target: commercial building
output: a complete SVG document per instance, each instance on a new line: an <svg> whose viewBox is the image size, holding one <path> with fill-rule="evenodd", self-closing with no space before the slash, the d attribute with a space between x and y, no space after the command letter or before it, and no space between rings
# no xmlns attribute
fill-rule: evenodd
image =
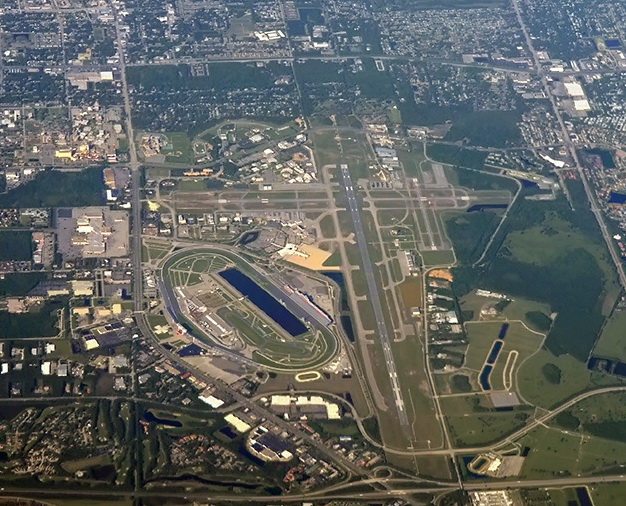
<svg viewBox="0 0 626 506"><path fill-rule="evenodd" d="M111 210L107 207L82 207L84 208L57 209L57 237L60 251L64 259L81 257L88 258L103 258L124 257L128 255L129 239L129 221L127 211L119 210Z"/></svg>
<svg viewBox="0 0 626 506"><path fill-rule="evenodd" d="M270 399L270 407L273 411L287 419L321 419L336 420L341 418L341 409L339 405L327 401L320 396L301 396L279 395L273 395Z"/></svg>

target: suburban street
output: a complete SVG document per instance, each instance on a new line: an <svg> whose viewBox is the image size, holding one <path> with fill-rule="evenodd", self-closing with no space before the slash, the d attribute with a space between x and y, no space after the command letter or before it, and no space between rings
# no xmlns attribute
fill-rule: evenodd
<svg viewBox="0 0 626 506"><path fill-rule="evenodd" d="M541 79L545 94L549 98L552 108L554 114L557 119L566 147L579 177L583 184L589 206L597 222L616 270L622 289L626 289L626 272L622 265L622 261L614 245L600 208L598 207L594 193L578 155L577 149L566 126L561 112L557 104L557 100L553 93L548 81L547 76L540 61L520 9L519 0L511 0L516 15L524 36L526 44L533 58L535 70Z"/></svg>
<svg viewBox="0 0 626 506"><path fill-rule="evenodd" d="M245 1L215 0L7 0L0 3L0 411L0 502L127 504L361 504L406 505L584 503L575 489L586 489L594 506L620 503L626 480L626 372L626 2L542 0ZM276 311L267 313L254 291L219 274L237 268ZM200 255L174 268L172 264L193 251ZM267 428L269 444L255 447Z"/></svg>

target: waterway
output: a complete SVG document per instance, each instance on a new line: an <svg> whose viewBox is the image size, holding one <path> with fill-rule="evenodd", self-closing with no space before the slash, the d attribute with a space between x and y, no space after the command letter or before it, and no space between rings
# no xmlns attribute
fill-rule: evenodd
<svg viewBox="0 0 626 506"><path fill-rule="evenodd" d="M355 342L355 336L351 316L345 314L340 316L340 321L343 328L350 342Z"/></svg>
<svg viewBox="0 0 626 506"><path fill-rule="evenodd" d="M594 506L587 488L585 487L577 487L576 490L577 495L579 502L581 506Z"/></svg>
<svg viewBox="0 0 626 506"><path fill-rule="evenodd" d="M354 331L352 320L352 315L346 292L344 276L342 272L332 271L322 272L322 274L335 282L339 286L340 290L339 299L340 297L340 322L344 331L351 342L355 342L356 337Z"/></svg>
<svg viewBox="0 0 626 506"><path fill-rule="evenodd" d="M330 279L336 283L340 288L340 311L350 311L350 308L345 287L345 282L344 277L342 272L334 271L329 271L327 272L322 272L322 274Z"/></svg>
<svg viewBox="0 0 626 506"><path fill-rule="evenodd" d="M504 323L501 327L497 340L495 340L492 346L486 362L479 376L479 380L483 389L486 391L491 390L490 380L490 375L496 362L504 343L503 341L505 338L509 328L509 323Z"/></svg>
<svg viewBox="0 0 626 506"><path fill-rule="evenodd" d="M292 336L295 337L304 333L308 330L306 326L284 306L264 289L248 276L235 268L231 268L220 272L219 275L237 290L241 293Z"/></svg>
<svg viewBox="0 0 626 506"><path fill-rule="evenodd" d="M492 371L493 367L492 365L485 365L483 368L479 377L479 380L483 389L486 391L491 390L491 387L489 379L490 375Z"/></svg>
<svg viewBox="0 0 626 506"><path fill-rule="evenodd" d="M503 345L503 342L500 340L494 342L487 360L487 364L493 365L495 362L500 352Z"/></svg>
<svg viewBox="0 0 626 506"><path fill-rule="evenodd" d="M245 245L250 243L254 241L259 237L260 233L259 231L252 231L250 232L246 232L241 238L239 242L240 245Z"/></svg>
<svg viewBox="0 0 626 506"><path fill-rule="evenodd" d="M461 458L463 465L463 470L467 475L468 478L473 479L486 479L486 477L472 472L469 468L468 466L472 461L475 457L475 455L471 455L473 456L465 456Z"/></svg>
<svg viewBox="0 0 626 506"><path fill-rule="evenodd" d="M508 324L510 323L504 323L501 328L498 338L499 339L503 340L505 337L508 331L510 325Z"/></svg>
<svg viewBox="0 0 626 506"><path fill-rule="evenodd" d="M146 411L144 414L144 419L149 422L170 427L182 427L182 423L178 421L159 418L154 415L151 411Z"/></svg>
<svg viewBox="0 0 626 506"><path fill-rule="evenodd" d="M509 204L476 204L466 209L468 213L487 210L502 210L507 208Z"/></svg>
<svg viewBox="0 0 626 506"><path fill-rule="evenodd" d="M609 196L609 198L608 202L611 203L622 204L626 203L626 194L615 192L611 192Z"/></svg>

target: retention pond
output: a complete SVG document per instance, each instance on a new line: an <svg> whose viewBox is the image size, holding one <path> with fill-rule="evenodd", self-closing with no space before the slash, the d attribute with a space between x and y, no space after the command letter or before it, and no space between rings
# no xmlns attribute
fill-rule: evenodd
<svg viewBox="0 0 626 506"><path fill-rule="evenodd" d="M260 286L253 280L245 274L235 268L231 268L220 272L219 275L237 290L251 301L255 305L293 337L300 335L307 331L307 327L284 306L268 292Z"/></svg>

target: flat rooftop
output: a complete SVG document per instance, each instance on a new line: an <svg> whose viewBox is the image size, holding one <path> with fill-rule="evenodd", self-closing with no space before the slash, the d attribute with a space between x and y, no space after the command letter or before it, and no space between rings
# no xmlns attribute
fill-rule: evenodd
<svg viewBox="0 0 626 506"><path fill-rule="evenodd" d="M78 207L58 209L56 215L56 227L58 247L65 260L75 258L111 258L128 256L129 248L129 219L128 212L123 210L112 210L107 207Z"/></svg>

